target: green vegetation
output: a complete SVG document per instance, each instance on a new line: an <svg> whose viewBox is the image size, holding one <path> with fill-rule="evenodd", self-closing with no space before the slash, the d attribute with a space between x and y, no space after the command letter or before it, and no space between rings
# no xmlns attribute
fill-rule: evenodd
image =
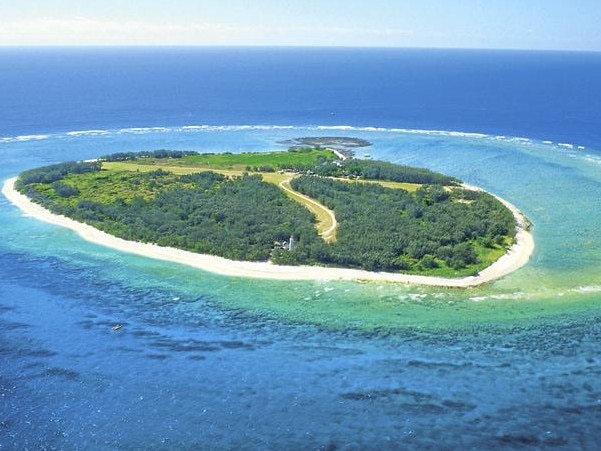
<svg viewBox="0 0 601 451"><path fill-rule="evenodd" d="M334 160L335 156L332 152L324 149L303 148L299 149L292 148L286 152L271 152L263 153L249 152L236 154L228 153L214 153L192 154L177 158L171 159L167 163L164 158L152 157L135 159L136 163L150 165L169 165L178 167L210 168L215 170L224 169L260 172L271 172L282 170L306 169L311 168L320 163ZM107 159L107 161L126 161L122 160Z"/></svg>
<svg viewBox="0 0 601 451"><path fill-rule="evenodd" d="M310 169L317 175L325 177L343 177L355 179L370 180L375 180L419 184L452 185L456 185L459 180L422 168L416 168L398 165L387 162L374 160L362 160L349 158L343 161L327 161Z"/></svg>
<svg viewBox="0 0 601 451"><path fill-rule="evenodd" d="M178 159L186 156L197 155L199 152L191 151L182 151L161 149L161 150L134 152L123 152L106 155L99 158L100 161L107 161L111 162L124 161L132 161L146 158L159 159Z"/></svg>
<svg viewBox="0 0 601 451"><path fill-rule="evenodd" d="M334 212L315 200L296 191L290 186L291 177L279 183L278 185L289 197L307 208L310 212L314 214L317 223L316 228L319 234L328 244L336 241L336 233L337 223Z"/></svg>
<svg viewBox="0 0 601 451"><path fill-rule="evenodd" d="M152 172L106 171L67 176L62 183L66 186L77 187L77 193L66 198L60 195L53 184L28 185L24 187L26 194L56 213L68 216L91 225L110 234L131 240L175 247L195 252L217 255L236 260L263 261L271 257L275 241L285 241L294 233L299 242L321 241L315 230L311 213L299 204L288 199L276 186L263 182L259 175L246 175L232 179L210 171L178 176L160 169Z"/></svg>
<svg viewBox="0 0 601 451"><path fill-rule="evenodd" d="M291 181L291 186L296 190L319 201L335 212L339 224L336 243L329 246L327 255L321 255L319 261L327 264L371 270L396 272L400 271L453 276L472 273L487 266L502 254L507 239L515 234L514 218L511 212L489 194L457 188L450 190L437 185L424 185L414 193L399 189L392 189L373 184L351 183L317 177L300 176Z"/></svg>
<svg viewBox="0 0 601 451"><path fill-rule="evenodd" d="M37 183L46 184L56 182L62 179L69 174L77 174L95 172L100 171L102 165L98 162L67 162L65 163L57 164L25 171L20 174L17 187L22 187L26 185L37 184Z"/></svg>
<svg viewBox="0 0 601 451"><path fill-rule="evenodd" d="M395 165L386 162L349 159L341 161L329 150L304 148L283 152L229 154L205 154L164 150L135 154L123 153L102 157L103 162L71 162L27 171L21 174L17 188L52 211L92 225L115 236L239 260L260 261L270 260L279 264L313 264L348 267L377 271L407 272L451 277L472 274L487 266L504 253L516 233L513 215L491 195L458 187L458 180L427 170ZM296 238L294 249L290 252L280 245L292 235Z"/></svg>

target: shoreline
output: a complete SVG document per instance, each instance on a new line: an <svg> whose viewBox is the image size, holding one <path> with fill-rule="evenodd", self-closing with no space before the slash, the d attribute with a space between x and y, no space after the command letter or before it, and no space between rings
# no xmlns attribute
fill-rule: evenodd
<svg viewBox="0 0 601 451"><path fill-rule="evenodd" d="M278 280L318 280L322 281L335 280L388 282L457 288L465 288L477 286L500 278L520 268L526 264L534 250L534 240L532 235L527 229L528 222L525 217L515 206L496 196L505 206L511 210L516 220L517 231L515 242L501 258L475 276L453 279L431 276L366 271L357 269L321 267L317 266L288 266L276 265L266 262L249 262L229 260L224 258L167 247L130 241L110 235L91 226L63 216L56 215L17 191L14 186L17 176L5 181L2 188L2 194L26 215L42 221L70 229L87 241L124 252L150 258L182 264L200 269L212 273L226 276Z"/></svg>

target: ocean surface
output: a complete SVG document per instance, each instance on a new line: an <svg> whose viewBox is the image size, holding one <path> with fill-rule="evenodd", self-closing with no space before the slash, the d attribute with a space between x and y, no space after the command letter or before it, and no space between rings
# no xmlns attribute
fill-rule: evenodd
<svg viewBox="0 0 601 451"><path fill-rule="evenodd" d="M498 194L519 207L533 223L536 250L528 266L496 282L467 290L388 284L259 281L220 276L87 243L72 232L27 217L0 196L0 450L47 449L329 449L600 449L601 417L601 53L418 50L193 48L125 49L0 48L0 182L32 167L68 160L89 159L106 153L163 148L205 151L265 151L286 148L279 142L302 136L344 136L365 138L374 144L356 154L438 170Z"/></svg>

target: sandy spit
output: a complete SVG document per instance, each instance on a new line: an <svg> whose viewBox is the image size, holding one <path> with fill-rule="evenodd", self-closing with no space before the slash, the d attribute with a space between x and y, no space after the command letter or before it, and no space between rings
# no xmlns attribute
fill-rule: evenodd
<svg viewBox="0 0 601 451"><path fill-rule="evenodd" d="M528 261L534 249L534 238L528 230L528 222L524 215L514 206L508 202L499 198L513 213L516 219L517 229L516 242L505 255L477 275L458 279L379 272L371 272L362 270L338 268L328 268L313 266L284 266L263 262L243 262L161 246L130 241L115 237L92 227L63 216L55 215L17 191L14 187L17 177L5 181L2 188L3 195L27 216L73 230L85 240L125 252L151 258L183 264L213 273L229 276L263 279L292 280L342 280L390 282L447 287L465 288L479 285L502 277L524 266Z"/></svg>

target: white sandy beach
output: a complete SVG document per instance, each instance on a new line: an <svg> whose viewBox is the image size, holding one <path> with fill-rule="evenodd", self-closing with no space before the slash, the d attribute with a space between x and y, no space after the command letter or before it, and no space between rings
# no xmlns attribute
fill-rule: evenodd
<svg viewBox="0 0 601 451"><path fill-rule="evenodd" d="M146 257L183 264L221 275L252 278L287 280L353 280L391 282L436 286L465 288L479 285L502 277L524 266L528 261L534 249L533 235L527 229L527 220L516 207L504 200L499 198L515 215L518 230L515 244L495 263L482 271L478 275L458 279L379 272L339 268L328 268L313 266L282 266L261 262L248 262L234 261L219 257L199 254L172 248L129 241L115 237L92 227L63 216L55 215L15 190L14 185L17 179L12 177L4 182L2 192L8 200L21 209L24 214L46 222L71 229L88 241L122 251Z"/></svg>

